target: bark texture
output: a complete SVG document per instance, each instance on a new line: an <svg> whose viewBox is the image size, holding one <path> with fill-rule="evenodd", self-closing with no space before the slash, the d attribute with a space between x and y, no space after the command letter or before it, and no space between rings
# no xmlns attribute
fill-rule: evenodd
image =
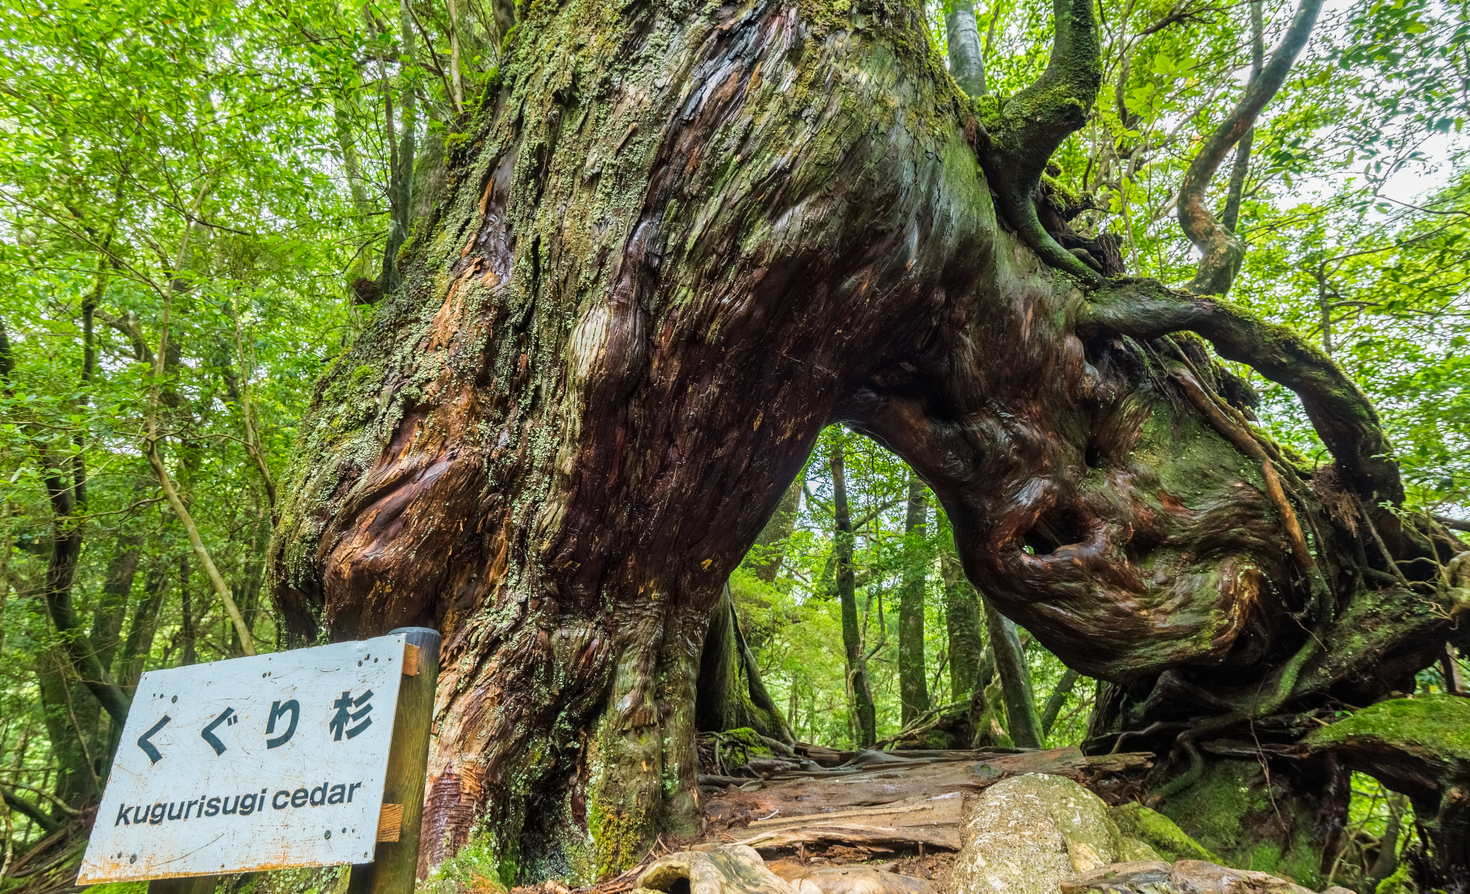
<svg viewBox="0 0 1470 894"><path fill-rule="evenodd" d="M405 287L383 303L371 330L323 376L286 481L269 573L283 619L301 639L359 637L411 625L435 626L445 635L422 857L430 866L471 845L509 883L552 874L582 879L629 866L659 829L691 830L697 805L693 705L702 644L725 581L771 515L826 424L840 420L891 447L920 473L949 513L964 571L997 606L1078 670L1121 686L1097 729L1101 742L1164 719L1204 715L1224 731L1308 698L1375 696L1439 655L1448 625L1433 577L1413 556L1449 559L1450 543L1354 507L1392 503L1397 480L1366 402L1325 358L1247 319L1146 283L1118 281L1094 293L1037 238L1026 182L1042 143L1017 143L1030 104L1048 141L1085 116L1097 47L1090 2L1058 3L1058 49L1040 87L997 108L990 132L949 77L909 4L761 0L743 6L575 1L526 5L470 138L451 151L445 198L404 250ZM1193 328L1302 394L1339 466L1314 472L1270 447L1278 488L1230 427L1244 390L1178 330ZM1289 514L1318 558L1309 569L1292 557ZM1217 419L1191 400L1185 376L1218 408ZM998 224L993 189L1021 236Z"/></svg>

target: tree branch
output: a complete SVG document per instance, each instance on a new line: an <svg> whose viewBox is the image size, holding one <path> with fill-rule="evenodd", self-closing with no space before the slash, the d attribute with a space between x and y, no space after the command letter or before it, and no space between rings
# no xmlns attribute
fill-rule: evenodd
<svg viewBox="0 0 1470 894"><path fill-rule="evenodd" d="M1248 174L1254 131L1253 127L1246 132L1237 145L1227 192L1227 201L1221 217L1222 226L1232 234L1236 232L1240 207L1242 201L1245 181ZM1252 39L1252 82L1260 76L1264 63L1264 45L1261 0L1251 0Z"/></svg>
<svg viewBox="0 0 1470 894"><path fill-rule="evenodd" d="M47 833L54 833L60 829L61 825L39 808L20 798L15 792L4 787L0 787L0 796L7 806L30 819L43 829Z"/></svg>
<svg viewBox="0 0 1470 894"><path fill-rule="evenodd" d="M962 91L972 98L986 95L986 82L985 67L974 9L974 0L954 0L945 18L947 43L950 73Z"/></svg>
<svg viewBox="0 0 1470 894"><path fill-rule="evenodd" d="M997 101L981 114L987 132L977 153L992 187L997 193L999 210L1025 243L1047 263L1094 285L1102 283L1102 276L1059 245L1040 223L1035 204L1042 174L1053 153L1069 135L1083 127L1102 81L1099 38L1092 0L1053 0L1054 36L1049 63L1039 79L1009 99Z"/></svg>
<svg viewBox="0 0 1470 894"><path fill-rule="evenodd" d="M1244 244L1211 214L1204 204L1205 193L1226 154L1253 126L1260 112L1279 90L1314 27L1323 0L1301 0L1292 23L1260 76L1253 78L1239 104L1206 140L1186 172L1179 191L1178 214L1181 226L1192 243L1204 253L1190 289L1196 293L1222 295L1228 292L1244 254Z"/></svg>
<svg viewBox="0 0 1470 894"><path fill-rule="evenodd" d="M1105 330L1147 341L1177 331L1191 330L1209 340L1222 358L1250 365L1267 378L1297 393L1313 426L1339 464L1345 484L1371 506L1383 501L1400 504L1405 492L1378 416L1365 395L1328 357L1287 328L1270 325L1241 310L1210 297L1172 290L1152 280L1123 280L1102 290L1078 312L1078 333L1085 334Z"/></svg>

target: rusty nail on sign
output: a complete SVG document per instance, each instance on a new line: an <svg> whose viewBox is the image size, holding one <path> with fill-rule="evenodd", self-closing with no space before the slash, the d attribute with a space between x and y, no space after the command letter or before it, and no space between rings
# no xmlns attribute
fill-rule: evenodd
<svg viewBox="0 0 1470 894"><path fill-rule="evenodd" d="M415 794L390 777L390 758L399 766L407 754L418 766L417 807L421 806L428 717L399 717L400 685L408 674L417 674L427 650L431 669L437 671L438 633L415 628L378 638L150 672L140 679L78 878L79 884L198 876L293 867L367 863L371 854L398 856L382 848L411 847L416 864L417 834L400 844L378 845L379 841L397 842L400 820L406 820L404 798ZM433 681L412 678L403 694L415 707L424 700L417 690L427 684L431 704ZM213 887L202 877L190 890ZM419 810L407 824L416 834Z"/></svg>

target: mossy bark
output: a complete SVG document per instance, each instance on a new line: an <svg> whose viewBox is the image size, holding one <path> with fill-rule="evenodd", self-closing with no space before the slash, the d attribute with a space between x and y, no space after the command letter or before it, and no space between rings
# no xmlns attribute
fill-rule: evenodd
<svg viewBox="0 0 1470 894"><path fill-rule="evenodd" d="M417 623L445 635L422 851L425 869L472 843L508 883L556 873L586 878L628 866L659 829L691 829L696 810L695 693L702 644L723 585L803 466L823 426L841 420L904 456L945 506L967 577L1050 650L1084 673L1134 688L1102 732L1122 733L1202 702L1149 699L1152 685L1182 667L1191 686L1219 689L1227 718L1262 691L1325 693L1350 674L1302 647L1312 636L1365 635L1397 671L1413 669L1425 636L1437 656L1448 623L1420 616L1334 632L1363 581L1330 555L1320 563L1338 600L1330 611L1293 559L1259 467L1185 399L1177 378L1190 372L1165 341L1124 337L1128 317L1088 315L1089 293L997 222L980 128L909 4L761 0L741 7L676 0L635 4L527 3L468 138L451 146L445 196L404 257L405 287L381 304L370 330L322 376L288 474L269 569L282 623L301 640L355 638ZM1360 547L1368 536L1309 516L1308 532L1324 555ZM1088 4L1069 4L1068 34L1087 24ZM1304 515L1321 503L1288 479ZM1427 541L1389 530L1388 549ZM1376 671L1358 690L1382 691Z"/></svg>
<svg viewBox="0 0 1470 894"><path fill-rule="evenodd" d="M993 656L989 668L982 674L982 667L987 655L985 643L981 633L981 611L979 595L964 577L958 558L946 548L940 555L941 577L944 591L950 689L950 700L955 701L966 700L977 683L984 686L993 672Z"/></svg>
<svg viewBox="0 0 1470 894"><path fill-rule="evenodd" d="M855 745L864 748L871 747L876 741L876 716L872 692L867 673L867 651L863 613L858 611L854 559L854 535L845 483L844 446L840 436L832 448L830 463L833 485L834 526L833 551L835 558L835 588L839 598L850 718L850 731Z"/></svg>
<svg viewBox="0 0 1470 894"><path fill-rule="evenodd" d="M1341 763L1329 758L1312 761L1268 761L1245 757L1211 760L1197 782L1157 803L1156 809L1177 824L1190 838L1217 856L1224 865L1270 873L1318 890L1328 885L1325 875L1335 854L1350 796L1350 775Z"/></svg>

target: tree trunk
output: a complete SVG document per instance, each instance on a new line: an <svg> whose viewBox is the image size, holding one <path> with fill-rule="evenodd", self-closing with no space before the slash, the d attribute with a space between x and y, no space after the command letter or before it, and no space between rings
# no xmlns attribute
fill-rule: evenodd
<svg viewBox="0 0 1470 894"><path fill-rule="evenodd" d="M81 805L100 797L102 787L96 766L97 741L94 727L88 728L76 711L78 703L90 698L82 687L70 678L70 663L61 649L45 649L35 654L35 670L45 725L57 768L55 795L68 805ZM96 719L95 700L91 700L92 718Z"/></svg>
<svg viewBox="0 0 1470 894"><path fill-rule="evenodd" d="M830 457L834 499L834 525L833 550L835 557L835 583L840 603L849 706L851 713L851 727L856 745L864 748L872 746L876 740L876 716L872 693L867 674L867 658L865 630L857 605L854 559L854 533L850 515L846 484L844 460L844 433L838 432Z"/></svg>
<svg viewBox="0 0 1470 894"><path fill-rule="evenodd" d="M773 583L779 574L784 560L786 541L793 533L799 512L803 482L798 478L788 488L770 519L762 529L745 560L758 579L768 584Z"/></svg>
<svg viewBox="0 0 1470 894"><path fill-rule="evenodd" d="M1049 735L1069 695L1081 676L1075 670L1067 669L1063 674L1047 701L1040 715L1040 733L1044 737Z"/></svg>
<svg viewBox="0 0 1470 894"><path fill-rule="evenodd" d="M797 475L824 425L838 420L894 449L929 484L951 519L965 572L995 604L1077 671L1131 687L1098 746L1166 717L1199 717L1203 735L1245 735L1253 722L1321 703L1329 692L1372 700L1439 655L1448 632L1448 601L1427 572L1462 549L1379 508L1404 496L1375 416L1354 386L1311 348L1232 309L1142 280L1104 280L1042 230L1031 201L1050 152L1083 121L1097 88L1097 30L1090 2L1058 0L1057 46L1045 74L982 122L934 58L917 8L760 0L749 5L528 3L500 63L500 87L451 161L444 199L405 255L406 282L320 381L288 474L269 569L282 624L298 639L359 637L419 623L446 636L422 848L426 867L469 844L509 884L555 873L581 879L628 866L661 828L692 830L695 814L694 698L702 643L722 587ZM1267 472L1216 368L1179 330L1198 330L1222 353L1297 391L1337 463L1332 515L1313 486L1269 445ZM1153 684L1177 670L1216 699L1151 697ZM1318 556L1309 567L1294 547L1307 537Z"/></svg>
<svg viewBox="0 0 1470 894"><path fill-rule="evenodd" d="M195 613L190 585L190 564L187 557L180 556L179 561L180 619L180 635L182 650L179 662L180 666L189 666L197 663L197 626L200 615Z"/></svg>
<svg viewBox="0 0 1470 894"><path fill-rule="evenodd" d="M1042 748L1044 741L1029 670L1015 624L1001 614L989 600L985 600L984 612L989 642L1000 682L1007 720L1006 726L1008 734L1016 747L1027 748Z"/></svg>
<svg viewBox="0 0 1470 894"><path fill-rule="evenodd" d="M900 593L899 644L899 665L901 712L901 723L905 727L929 710L924 643L924 619L926 576L930 558L924 532L927 522L924 483L911 472L908 483L903 569Z"/></svg>
<svg viewBox="0 0 1470 894"><path fill-rule="evenodd" d="M118 532L113 545L113 552L99 598L94 606L91 636L100 666L110 670L118 647L136 572L141 556L142 534L135 525ZM134 496L142 495L145 488L135 483Z"/></svg>
<svg viewBox="0 0 1470 894"><path fill-rule="evenodd" d="M695 699L695 721L699 731L724 731L741 728L749 728L764 736L791 745L795 740L784 716L767 691L760 677L757 664L743 637L728 583L720 600L716 605L703 646Z"/></svg>
<svg viewBox="0 0 1470 894"><path fill-rule="evenodd" d="M981 611L978 595L969 581L964 579L958 558L948 548L941 552L940 559L945 601L951 695L953 702L967 699L976 685L985 685L991 673L981 674L982 663L986 656L986 647L981 632Z"/></svg>
<svg viewBox="0 0 1470 894"><path fill-rule="evenodd" d="M152 648L157 628L158 614L168 590L167 560L161 558L145 579L143 599L135 607L121 654L117 658L115 675L118 683L131 699Z"/></svg>

